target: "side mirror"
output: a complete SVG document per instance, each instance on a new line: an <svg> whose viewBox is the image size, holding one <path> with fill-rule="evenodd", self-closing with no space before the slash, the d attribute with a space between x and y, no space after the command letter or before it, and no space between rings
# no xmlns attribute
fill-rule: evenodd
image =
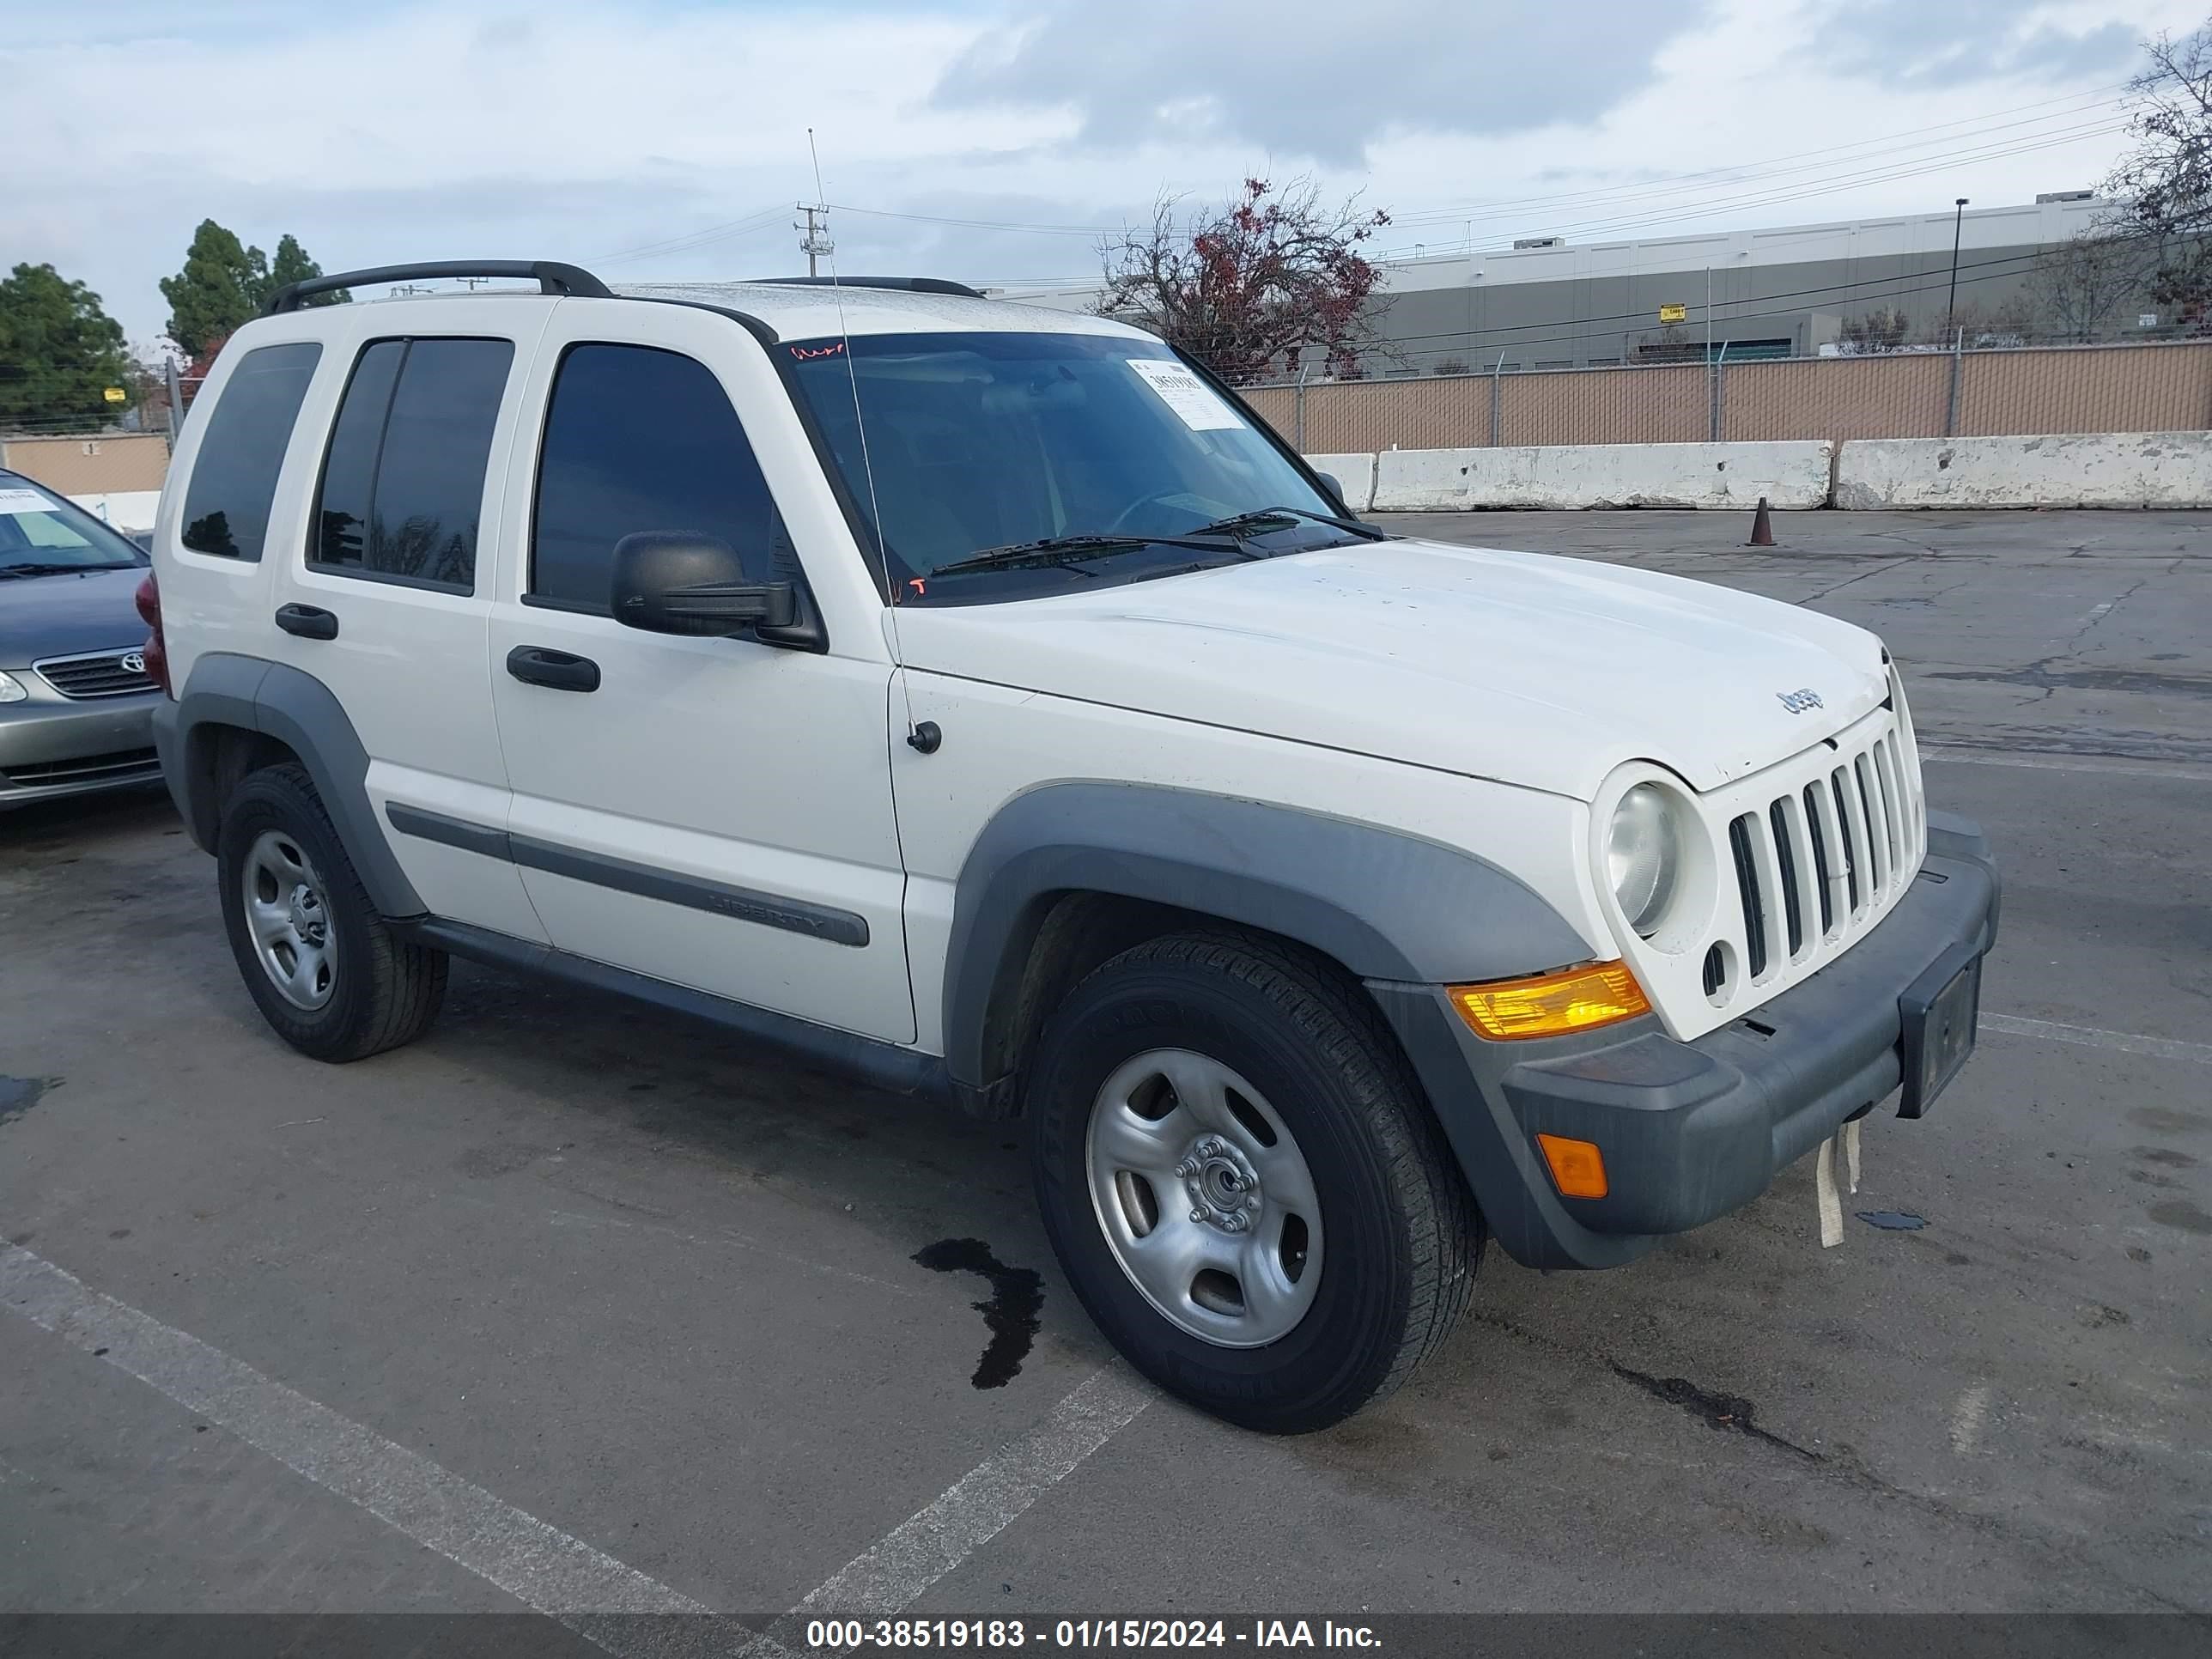
<svg viewBox="0 0 2212 1659"><path fill-rule="evenodd" d="M1348 514L1349 510L1346 504L1344 490L1341 483L1334 475L1325 471L1316 471L1316 476L1325 488L1329 497L1334 503L1340 514Z"/></svg>
<svg viewBox="0 0 2212 1659"><path fill-rule="evenodd" d="M624 536L615 547L611 598L611 613L619 623L644 630L684 635L731 635L755 628L789 628L798 620L799 606L795 586L788 582L764 584L749 582L735 550L723 541L689 532L648 532Z"/></svg>

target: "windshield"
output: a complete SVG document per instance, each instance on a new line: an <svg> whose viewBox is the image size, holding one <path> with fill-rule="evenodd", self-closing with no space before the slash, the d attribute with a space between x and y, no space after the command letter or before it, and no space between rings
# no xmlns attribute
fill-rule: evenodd
<svg viewBox="0 0 2212 1659"><path fill-rule="evenodd" d="M1343 510L1320 493L1263 433L1156 340L1007 331L868 336L787 343L781 348L860 515L879 532L896 604L975 603L1153 576L1357 539L1358 533L1334 520ZM1291 511L1231 529L1210 528L1270 507ZM1076 546L1040 545L1092 538Z"/></svg>
<svg viewBox="0 0 2212 1659"><path fill-rule="evenodd" d="M0 579L137 566L147 562L138 547L75 506L26 481L0 476Z"/></svg>

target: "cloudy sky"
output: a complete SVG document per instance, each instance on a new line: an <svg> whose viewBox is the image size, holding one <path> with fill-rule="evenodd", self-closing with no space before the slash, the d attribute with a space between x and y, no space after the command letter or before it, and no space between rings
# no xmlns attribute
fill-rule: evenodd
<svg viewBox="0 0 2212 1659"><path fill-rule="evenodd" d="M328 268L471 256L570 258L618 280L802 271L791 204L817 196L805 135L813 127L843 272L915 271L996 283L1095 276L1100 230L1144 216L1163 191L1217 198L1249 172L1281 179L1303 173L1394 213L1385 252L1494 246L1539 233L1589 240L1944 208L1959 194L1990 206L2096 183L2119 149L2118 96L2148 34L2202 23L2209 0L2035 4L2016 0L949 0L909 4L465 0L322 9L255 0L51 5L0 0L0 84L8 87L8 164L0 177L0 264L45 260L92 283L137 342L154 340L167 314L155 283L177 268L194 224L210 216L267 249L289 230Z"/></svg>

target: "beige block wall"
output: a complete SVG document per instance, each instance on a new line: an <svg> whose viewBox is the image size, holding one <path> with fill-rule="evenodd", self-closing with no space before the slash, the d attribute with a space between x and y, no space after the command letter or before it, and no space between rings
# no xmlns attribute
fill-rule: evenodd
<svg viewBox="0 0 2212 1659"><path fill-rule="evenodd" d="M167 473L169 451L166 439L159 434L110 434L88 437L14 437L0 439L0 465L69 495L160 490Z"/></svg>

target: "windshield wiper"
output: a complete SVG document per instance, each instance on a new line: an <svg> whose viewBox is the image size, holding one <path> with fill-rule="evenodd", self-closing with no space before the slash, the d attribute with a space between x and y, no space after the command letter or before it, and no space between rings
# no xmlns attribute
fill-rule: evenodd
<svg viewBox="0 0 2212 1659"><path fill-rule="evenodd" d="M1373 526L1344 517L1285 506L1273 506L1237 514L1202 526L1191 534L1223 534L1235 536L1273 520L1303 520L1333 526L1370 540L1388 539L1388 533Z"/></svg>
<svg viewBox="0 0 2212 1659"><path fill-rule="evenodd" d="M0 574L13 576L47 576L93 570L128 568L133 567L119 564L99 564L88 565L52 562L22 562L0 565Z"/></svg>
<svg viewBox="0 0 2212 1659"><path fill-rule="evenodd" d="M1154 546L1175 546L1249 560L1261 556L1231 541L1196 539L1194 535L1079 534L1060 536L985 550L933 568L928 574L937 576L965 571L1073 564L1113 551Z"/></svg>

